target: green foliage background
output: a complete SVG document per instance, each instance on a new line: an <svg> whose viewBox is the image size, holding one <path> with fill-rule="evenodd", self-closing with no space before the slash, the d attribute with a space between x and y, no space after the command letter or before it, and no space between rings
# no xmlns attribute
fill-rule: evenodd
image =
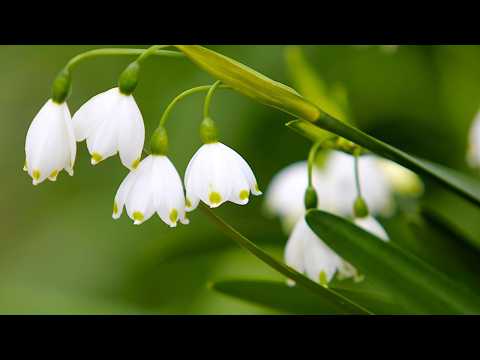
<svg viewBox="0 0 480 360"><path fill-rule="evenodd" d="M74 178L62 172L56 183L46 182L36 187L22 170L24 159L24 138L31 120L49 96L51 83L55 75L72 56L98 46L0 46L0 71L3 85L0 90L0 109L2 128L0 132L1 167L0 216L0 313L222 314L264 314L289 312L284 308L275 309L242 301L213 291L209 285L213 282L232 279L253 280L284 280L281 276L238 247L218 231L199 210L191 214L191 225L170 229L156 217L137 228L125 214L118 222L111 219L113 196L127 171L115 157L93 168L84 143L79 144ZM466 143L469 126L480 105L480 46L402 46L394 53L387 53L375 46L360 48L352 46L304 46L308 59L330 87L341 82L348 91L352 116L359 127L401 149L476 176L465 164ZM263 191L277 171L290 163L307 157L309 143L282 125L291 119L285 114L258 104L233 92L218 92L213 101L212 112L218 124L222 141L235 149L250 162ZM212 79L186 60L156 57L147 60L135 97L143 113L148 135L152 131L169 101L181 91L194 86L212 83ZM428 191L421 204L435 223L437 235L449 234L465 247L465 255L472 265L478 260L472 249L480 246L479 210L455 196L428 184ZM263 197L254 197L248 206L225 205L216 211L243 233L276 257L281 258L287 237L282 233L278 220L266 217L262 209ZM203 96L197 95L181 103L174 111L168 125L171 144L171 158L182 176L190 158L200 145L198 134ZM84 62L74 71L73 90L69 103L72 114L90 97L113 86L131 57L105 57ZM285 62L285 46L212 46L211 48L232 57L277 80L293 86ZM416 240L409 240L398 218L408 216L400 213L396 218L382 221L390 233L400 234L407 246L417 246ZM447 259L452 271L459 270L454 260ZM479 279L465 279L478 285Z"/></svg>

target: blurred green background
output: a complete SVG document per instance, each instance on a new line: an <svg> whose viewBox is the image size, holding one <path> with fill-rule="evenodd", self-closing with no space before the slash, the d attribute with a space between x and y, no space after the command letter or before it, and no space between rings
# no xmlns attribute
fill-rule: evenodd
<svg viewBox="0 0 480 360"><path fill-rule="evenodd" d="M100 46L0 46L0 71L3 85L0 90L0 110L2 125L0 136L1 165L0 218L0 313L133 314L270 314L276 311L212 291L208 285L214 281L230 279L268 279L283 280L281 276L238 247L218 231L199 210L190 215L191 225L170 229L156 216L141 226L134 226L125 213L118 222L111 219L112 198L127 171L115 157L92 168L85 143L78 144L74 178L62 172L56 183L45 182L34 188L27 174L23 172L25 135L32 119L50 95L51 81L64 64L75 54ZM311 64L330 86L340 82L347 88L353 117L360 128L406 151L472 174L465 162L468 129L480 103L480 46L400 46L396 52L387 52L376 46L304 46L305 54ZM284 166L307 157L309 143L282 125L290 119L287 115L253 102L233 92L218 92L213 101L212 112L219 126L222 141L238 151L251 164L261 188L265 190L273 175ZM135 97L143 114L148 135L152 131L166 105L180 92L193 86L209 84L214 80L186 60L156 57L147 60ZM267 218L262 210L263 197L254 197L248 206L225 205L215 211L274 256L281 258L287 237L283 234L278 220ZM168 125L171 144L171 158L182 176L190 158L200 145L198 134L203 95L195 95L176 107ZM115 85L119 74L132 57L103 57L83 62L74 72L72 94L68 102L72 114L90 97ZM236 59L277 80L293 86L285 60L285 46L210 46L216 50ZM447 213L437 215L449 218L453 231L474 241L480 240L478 225L479 213L461 200L430 186L425 198L433 209L446 208ZM470 215L471 226L465 225L465 218L459 208Z"/></svg>

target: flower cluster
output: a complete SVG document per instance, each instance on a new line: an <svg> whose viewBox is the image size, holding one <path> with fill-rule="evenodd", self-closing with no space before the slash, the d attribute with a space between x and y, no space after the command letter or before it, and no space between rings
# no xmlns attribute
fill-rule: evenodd
<svg viewBox="0 0 480 360"><path fill-rule="evenodd" d="M237 152L220 142L211 134L215 127L210 119L202 124L204 145L198 150L189 162L185 175L186 198L182 181L175 167L166 155L168 146L168 139L165 127L159 126L152 136L151 145L151 154L141 160L145 139L145 129L142 115L132 95L132 88L128 86L128 91L119 86L95 96L81 106L72 119L65 100L48 100L31 124L27 134L25 148L26 156L25 169L33 179L33 184L37 185L46 179L56 180L58 173L64 169L72 176L76 153L76 142L86 141L93 166L118 153L121 161L130 171L121 184L114 199L113 218L118 220L125 206L128 215L136 224L140 224L152 217L155 212L169 227L175 227L179 221L184 224L189 224L185 212L195 210L200 200L212 208L217 207L227 201L242 205L248 204L250 194L261 195L256 179L249 165Z"/></svg>
<svg viewBox="0 0 480 360"><path fill-rule="evenodd" d="M310 228L304 220L305 211L304 200L305 190L308 186L307 161L301 161L285 167L274 177L267 190L266 197L266 208L269 213L279 216L286 232L291 232L285 251L285 262L300 272L303 272L313 280L325 284L332 280L336 273L340 277L359 277L354 267L343 260L320 239ZM393 193L413 195L418 196L423 190L423 184L414 173L392 162L370 155L359 157L359 180L361 185L363 198L368 205L369 215L364 217L354 216L353 221L356 225L373 234L382 240L389 241L389 236L374 216L378 215L389 216L394 210ZM353 174L354 156L333 150L321 166L313 166L312 181L319 198L318 208L346 218L352 217L352 207L358 195Z"/></svg>

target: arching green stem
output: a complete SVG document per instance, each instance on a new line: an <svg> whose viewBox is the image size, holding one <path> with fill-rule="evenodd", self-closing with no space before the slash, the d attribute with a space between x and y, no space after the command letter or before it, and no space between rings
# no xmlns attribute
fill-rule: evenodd
<svg viewBox="0 0 480 360"><path fill-rule="evenodd" d="M170 104L168 105L161 118L159 122L159 126L165 126L167 120L172 110L176 105L178 102L192 94L208 91L215 85L203 85L205 86L200 86L189 89L183 92L174 98ZM218 88L225 89L230 89L230 87L226 85L219 85Z"/></svg>
<svg viewBox="0 0 480 360"><path fill-rule="evenodd" d="M127 48L103 48L101 49L96 49L87 51L83 53L79 54L74 57L66 64L65 69L69 71L73 70L79 63L85 60L105 56L140 56L145 55L146 49ZM153 55L158 56L162 56L180 58L185 58L184 54L178 51L162 50L164 48L169 46L167 45L158 45L153 49L151 48L146 50L148 51L151 49L151 53L147 54L147 56Z"/></svg>
<svg viewBox="0 0 480 360"><path fill-rule="evenodd" d="M361 190L360 180L359 173L359 156L357 152L355 152L354 155L354 171L355 181L357 193L357 197L362 197Z"/></svg>
<svg viewBox="0 0 480 360"><path fill-rule="evenodd" d="M221 82L222 81L218 81L214 83L210 88L205 99L203 115L205 119L209 117L209 112L212 99L213 95L218 87L220 86Z"/></svg>
<svg viewBox="0 0 480 360"><path fill-rule="evenodd" d="M321 147L323 142L316 142L311 148L308 157L308 163L307 167L308 171L308 186L311 187L313 186L313 180L312 182L313 172L313 166L315 162L316 156L318 151Z"/></svg>

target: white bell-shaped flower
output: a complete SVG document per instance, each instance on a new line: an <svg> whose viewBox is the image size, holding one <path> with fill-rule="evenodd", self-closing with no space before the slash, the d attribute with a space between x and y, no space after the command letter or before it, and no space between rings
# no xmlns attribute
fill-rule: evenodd
<svg viewBox="0 0 480 360"><path fill-rule="evenodd" d="M472 167L480 167L480 112L478 112L474 120L470 130L469 137L469 141L467 157L468 164Z"/></svg>
<svg viewBox="0 0 480 360"><path fill-rule="evenodd" d="M339 216L348 217L352 215L352 207L357 196L354 172L354 156L332 150L323 167L313 166L312 178L313 186L317 192L319 209L333 213ZM280 217L286 229L290 229L304 213L304 194L308 184L307 171L307 161L301 161L288 166L275 175L267 189L266 198L267 211ZM394 206L392 193L393 185L384 171L377 157L370 155L359 158L360 179L362 194L372 214L389 215Z"/></svg>
<svg viewBox="0 0 480 360"><path fill-rule="evenodd" d="M262 194L259 189L254 175L250 167L247 163L237 152L225 145L219 142L206 143L194 154L187 167L184 180L186 189L186 211L192 211L197 207L200 200L213 208L217 207L227 201L230 201L240 205L244 205L248 203L250 193L257 196Z"/></svg>
<svg viewBox="0 0 480 360"><path fill-rule="evenodd" d="M184 224L189 224L185 214L185 201L184 192L180 176L168 157L161 155L150 155L141 161L137 169L130 172L121 184L115 197L113 209L113 218L117 219L121 216L124 205L130 218L134 220L134 224L140 224L147 220L156 212L163 221L171 227L175 227L178 221Z"/></svg>
<svg viewBox="0 0 480 360"><path fill-rule="evenodd" d="M265 200L266 209L269 213L280 217L285 228L289 232L299 219L305 214L304 199L305 190L308 184L307 161L299 161L284 168L274 176L267 189L266 194L266 202ZM326 174L315 166L312 168L312 180L319 199L319 208L326 211L331 211L334 207L332 203L334 201L332 192L329 191L327 184Z"/></svg>
<svg viewBox="0 0 480 360"><path fill-rule="evenodd" d="M371 233L384 241L388 242L390 240L388 235L383 227L375 218L371 216L366 216L368 217L360 218L355 218L354 221L355 224L360 227L366 231Z"/></svg>
<svg viewBox="0 0 480 360"><path fill-rule="evenodd" d="M354 157L338 151L334 151L328 158L324 171L327 173L327 184L317 184L316 188L320 188L327 185L334 197L334 208L332 212L341 216L350 216L352 213L352 206L357 196L357 192L354 173ZM370 213L374 215L380 214L385 215L389 215L393 209L393 198L392 187L379 165L377 157L372 155L366 155L359 158L359 172L362 195L368 206Z"/></svg>
<svg viewBox="0 0 480 360"><path fill-rule="evenodd" d="M343 260L320 239L310 228L302 215L302 218L296 224L290 236L285 249L285 260L286 264L298 271L307 275L311 280L324 285L331 281L337 272L341 278L357 277L357 270L351 265ZM293 284L290 280L289 284Z"/></svg>
<svg viewBox="0 0 480 360"><path fill-rule="evenodd" d="M424 190L424 186L422 181L419 176L410 170L392 161L385 159L377 158L377 162L388 181L395 192L402 195L413 196L419 196L423 194Z"/></svg>
<svg viewBox="0 0 480 360"><path fill-rule="evenodd" d="M54 182L60 171L64 169L72 176L76 153L76 144L71 121L71 116L66 102L59 104L49 99L33 120L28 130L26 137L25 148L26 158L24 168L33 179L33 186L42 182L47 178Z"/></svg>
<svg viewBox="0 0 480 360"><path fill-rule="evenodd" d="M140 111L132 95L125 95L116 87L93 97L82 106L73 116L73 124L76 140L79 141L87 140L87 147L92 157L90 162L94 165L105 159L114 155L118 152L123 165L130 169L135 169L140 160L144 144L145 136L145 131L143 119Z"/></svg>

